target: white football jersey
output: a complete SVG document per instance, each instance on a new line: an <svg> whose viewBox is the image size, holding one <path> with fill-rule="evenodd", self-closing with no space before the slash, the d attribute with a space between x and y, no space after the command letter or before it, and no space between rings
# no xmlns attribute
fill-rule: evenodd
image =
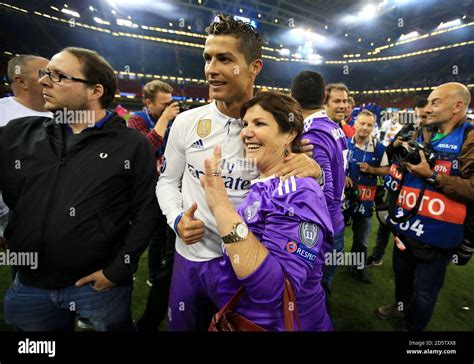
<svg viewBox="0 0 474 364"><path fill-rule="evenodd" d="M222 256L221 238L217 228L215 220L208 208L205 198L204 190L199 181L199 177L204 175L204 162L206 158L212 158L215 145L221 144L222 152L222 174L228 195L233 204L237 208L246 196L250 187L251 181L260 175L256 167L244 159L244 146L239 137L242 127L240 119L230 118L219 111L215 102L207 105L187 111L178 115L172 126L165 151L162 171L157 185L156 192L161 209L166 216L168 224L173 228L177 217L195 202L199 205L194 217L203 221L205 225L206 231L202 240L192 245L186 245L177 235L176 244L176 249L179 254L191 261L207 261Z"/></svg>

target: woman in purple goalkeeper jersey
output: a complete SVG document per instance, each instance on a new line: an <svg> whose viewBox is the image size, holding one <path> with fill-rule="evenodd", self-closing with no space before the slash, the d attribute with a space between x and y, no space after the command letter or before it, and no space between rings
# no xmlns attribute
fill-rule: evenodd
<svg viewBox="0 0 474 364"><path fill-rule="evenodd" d="M320 250L323 243L333 239L332 226L324 196L318 183L313 179L294 176L284 181L274 175L290 151L299 152L303 123L303 118L298 105L290 96L272 92L262 92L243 106L241 113L244 126L240 136L245 145L247 160L255 162L261 176L252 182L249 194L236 212L229 199L220 172L220 146L216 147L213 158L205 160L206 173L200 179L206 193L206 201L217 223L218 229L223 241L224 256L212 274L216 283L214 300L221 307L228 301L240 286L244 285L246 293L239 302L235 311L268 330L284 330L283 303L284 274L288 276L296 293L298 314L302 331L328 331L333 328L326 310L324 294L321 284L323 258Z"/></svg>

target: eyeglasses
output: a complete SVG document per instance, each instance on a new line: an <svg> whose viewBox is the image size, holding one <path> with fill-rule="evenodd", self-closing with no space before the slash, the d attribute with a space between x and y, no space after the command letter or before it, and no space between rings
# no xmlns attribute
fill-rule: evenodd
<svg viewBox="0 0 474 364"><path fill-rule="evenodd" d="M56 83L60 83L62 79L67 79L67 80L79 82L89 84L96 84L92 82L87 80L86 80L70 76L68 76L58 72L54 72L47 70L39 70L39 77L41 78L47 75L51 81Z"/></svg>

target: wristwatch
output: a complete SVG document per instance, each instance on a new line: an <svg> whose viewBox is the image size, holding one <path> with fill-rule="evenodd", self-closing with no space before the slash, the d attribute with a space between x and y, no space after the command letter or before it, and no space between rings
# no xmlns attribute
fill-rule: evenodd
<svg viewBox="0 0 474 364"><path fill-rule="evenodd" d="M229 234L222 237L221 236L222 240L225 244L228 244L238 242L244 240L248 237L249 233L249 230L247 225L243 222L240 221L234 224L233 225L232 230Z"/></svg>
<svg viewBox="0 0 474 364"><path fill-rule="evenodd" d="M437 179L438 173L437 171L434 171L431 176L426 179L426 181L429 185L434 186L438 185L437 184L436 177Z"/></svg>

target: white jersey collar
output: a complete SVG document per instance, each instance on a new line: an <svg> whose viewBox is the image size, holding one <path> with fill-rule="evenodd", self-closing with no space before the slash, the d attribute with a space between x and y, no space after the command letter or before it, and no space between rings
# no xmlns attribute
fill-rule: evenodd
<svg viewBox="0 0 474 364"><path fill-rule="evenodd" d="M218 109L216 100L211 103L211 107L212 119L225 125L230 122L231 123L241 123L241 120L239 119L232 118L224 114Z"/></svg>

